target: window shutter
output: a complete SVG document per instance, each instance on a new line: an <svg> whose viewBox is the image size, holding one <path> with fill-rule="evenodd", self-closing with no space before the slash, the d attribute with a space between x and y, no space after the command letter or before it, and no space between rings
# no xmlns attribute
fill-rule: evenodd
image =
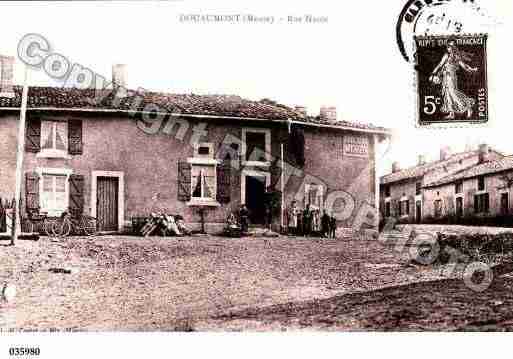
<svg viewBox="0 0 513 359"><path fill-rule="evenodd" d="M82 135L82 121L73 119L74 120L69 120L68 125L68 150L69 154L73 155L77 155L82 154L83 150Z"/></svg>
<svg viewBox="0 0 513 359"><path fill-rule="evenodd" d="M39 211L39 175L34 172L29 172L25 174L25 194L26 208L27 212L35 212Z"/></svg>
<svg viewBox="0 0 513 359"><path fill-rule="evenodd" d="M41 120L38 118L30 118L27 122L27 127L25 143L25 149L27 152L38 153L41 148Z"/></svg>
<svg viewBox="0 0 513 359"><path fill-rule="evenodd" d="M217 194L216 198L218 202L223 203L229 203L231 199L231 168L227 160L222 164L217 166Z"/></svg>
<svg viewBox="0 0 513 359"><path fill-rule="evenodd" d="M69 212L75 215L79 215L83 214L84 206L84 176L80 175L70 175L69 180Z"/></svg>
<svg viewBox="0 0 513 359"><path fill-rule="evenodd" d="M191 165L186 162L178 162L178 177L177 175L178 182L178 186L177 195L179 201L189 201L191 198Z"/></svg>

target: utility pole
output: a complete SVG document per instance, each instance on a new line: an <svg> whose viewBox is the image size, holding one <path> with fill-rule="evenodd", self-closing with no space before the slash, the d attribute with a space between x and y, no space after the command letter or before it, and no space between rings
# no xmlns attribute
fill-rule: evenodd
<svg viewBox="0 0 513 359"><path fill-rule="evenodd" d="M20 115L20 119L18 125L17 151L16 164L15 189L14 220L13 233L11 241L11 245L15 245L21 231L21 208L20 204L21 200L21 189L23 166L23 162L25 142L26 116L28 92L28 69L25 65L24 78L24 82L22 96Z"/></svg>

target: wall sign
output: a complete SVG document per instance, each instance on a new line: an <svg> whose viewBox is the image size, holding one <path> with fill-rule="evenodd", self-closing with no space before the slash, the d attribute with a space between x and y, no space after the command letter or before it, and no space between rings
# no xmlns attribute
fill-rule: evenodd
<svg viewBox="0 0 513 359"><path fill-rule="evenodd" d="M358 156L367 157L369 153L369 141L367 137L350 135L346 135L348 136L344 136L343 141L344 154Z"/></svg>

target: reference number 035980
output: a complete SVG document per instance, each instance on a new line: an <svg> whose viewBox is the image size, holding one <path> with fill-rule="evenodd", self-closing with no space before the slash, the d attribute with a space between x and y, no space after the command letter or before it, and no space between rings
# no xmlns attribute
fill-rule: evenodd
<svg viewBox="0 0 513 359"><path fill-rule="evenodd" d="M32 356L39 356L40 354L40 348L38 347L12 347L10 348L9 349L9 356L15 357Z"/></svg>

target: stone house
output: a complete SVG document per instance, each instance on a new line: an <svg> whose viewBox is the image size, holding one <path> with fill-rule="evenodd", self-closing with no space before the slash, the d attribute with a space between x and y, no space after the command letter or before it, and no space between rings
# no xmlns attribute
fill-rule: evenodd
<svg viewBox="0 0 513 359"><path fill-rule="evenodd" d="M451 153L450 147L445 147L440 150L440 156L437 161L427 162L424 155L420 155L416 166L401 170L397 162L393 163L391 173L380 178L380 206L383 217L394 217L403 222L412 223L420 223L424 220L433 216L433 203L430 191L427 191L427 186L455 174L473 167L485 160L503 159L504 155L490 148L486 145L482 145L476 150L468 150L458 153Z"/></svg>
<svg viewBox="0 0 513 359"><path fill-rule="evenodd" d="M439 218L452 216L456 218L471 217L492 217L509 216L511 212L511 187L513 183L513 157L506 157L498 159L491 159L483 158L481 162L462 171L446 177L425 186L425 206L426 214L434 218Z"/></svg>
<svg viewBox="0 0 513 359"><path fill-rule="evenodd" d="M307 204L322 209L331 191L348 190L354 198L356 208L366 203L377 207L378 182L375 169L375 146L390 134L388 129L336 120L336 109L328 108L322 116L307 116L303 108L295 109L268 100L252 101L235 96L205 95L182 95L126 90L120 86L113 90L103 90L45 87L29 87L23 172L25 179L22 186L23 210L40 210L56 216L68 208L97 217L100 231L115 232L125 230L132 217L147 215L152 212L180 214L192 228L199 226L198 208L205 208L206 231L220 231L230 212L237 211L243 202L250 209L252 224L263 224L265 220L263 199L268 192L284 188L282 210L296 198L302 207ZM0 198L14 198L17 136L22 87L12 85L12 76L3 76L0 103ZM124 83L125 74L114 65L114 84ZM279 214L274 217L274 226L278 228L282 220ZM350 217L338 226L351 225ZM3 69L12 65L12 61L3 62Z"/></svg>

